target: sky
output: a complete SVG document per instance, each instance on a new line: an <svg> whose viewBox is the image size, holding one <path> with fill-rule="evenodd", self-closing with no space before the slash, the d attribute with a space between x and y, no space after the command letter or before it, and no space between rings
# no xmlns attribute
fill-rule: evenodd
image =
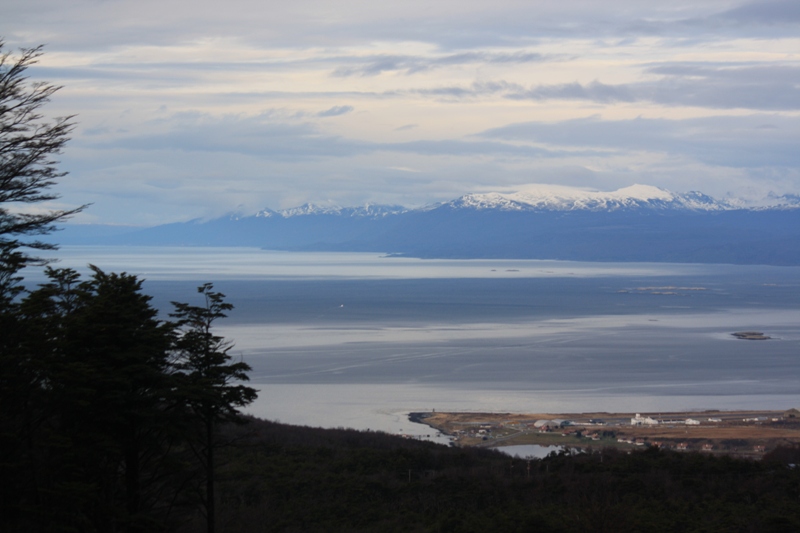
<svg viewBox="0 0 800 533"><path fill-rule="evenodd" d="M205 0L4 0L0 28L6 51L45 44L45 56L27 72L33 81L45 80L63 87L43 109L48 117L76 115L76 127L59 163L67 173L55 189L62 198L46 207L64 208L91 203L73 222L149 225L312 204L349 206L377 203L416 207L480 192L512 192L527 184L545 183L609 191L641 182L677 192L698 190L716 197L759 201L767 196L800 193L800 3L796 0L759 1L541 0L436 0L392 2L357 0L229 0L224 3Z"/></svg>

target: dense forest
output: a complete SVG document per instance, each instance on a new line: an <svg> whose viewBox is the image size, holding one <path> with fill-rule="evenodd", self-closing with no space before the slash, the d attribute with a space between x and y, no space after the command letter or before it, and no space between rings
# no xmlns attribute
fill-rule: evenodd
<svg viewBox="0 0 800 533"><path fill-rule="evenodd" d="M788 466L800 461L800 447L779 448L760 461L651 449L629 453L615 449L591 450L586 453L560 452L539 460L518 459L493 450L455 448L378 433L296 427L252 419L248 425L227 428L238 444L226 449L220 472L220 527L225 532L290 531L474 532L493 531L524 532L675 532L788 532L800 530L800 469ZM181 531L199 531L189 525Z"/></svg>
<svg viewBox="0 0 800 533"><path fill-rule="evenodd" d="M82 210L20 209L57 199L50 189L62 177L53 158L66 143L73 125L71 116L46 121L39 110L59 87L28 80L24 71L41 56L41 49L22 50L17 57L3 52L0 40L0 529L9 533L100 532L412 531L704 531L779 532L800 531L800 448L779 448L759 462L704 455L651 450L628 454L612 450L552 454L543 460L514 459L492 450L454 448L377 433L295 427L244 417L239 410L254 400L256 391L244 385L249 367L227 355L232 343L214 333L213 325L233 307L209 284L199 286L196 303L174 302L171 311L154 309L137 276L92 268L88 279L69 269L46 268L47 281L33 288L22 285L22 270L46 264L35 251L54 247L38 238L54 230L54 224Z"/></svg>
<svg viewBox="0 0 800 533"><path fill-rule="evenodd" d="M241 384L249 367L227 355L228 342L212 333L210 325L230 307L210 285L201 285L202 306L175 303L174 321L162 321L141 290L141 280L126 274L108 274L94 267L92 279L82 281L75 271L47 269L51 281L2 308L3 329L0 374L2 413L0 420L0 477L0 513L5 527L12 531L148 531L172 529L187 509L202 508L211 525L214 514L214 457L220 445L218 424L236 422L240 417L236 409L254 400L256 391Z"/></svg>

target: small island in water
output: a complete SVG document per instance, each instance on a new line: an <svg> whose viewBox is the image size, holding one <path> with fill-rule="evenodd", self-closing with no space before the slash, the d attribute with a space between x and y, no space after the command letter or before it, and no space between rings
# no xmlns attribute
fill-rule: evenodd
<svg viewBox="0 0 800 533"><path fill-rule="evenodd" d="M772 337L766 336L763 332L751 331L741 331L732 333L732 335L740 339L749 340L768 340Z"/></svg>

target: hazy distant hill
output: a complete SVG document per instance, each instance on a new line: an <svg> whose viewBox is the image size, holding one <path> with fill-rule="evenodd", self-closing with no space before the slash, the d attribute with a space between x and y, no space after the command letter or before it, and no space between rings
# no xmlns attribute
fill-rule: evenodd
<svg viewBox="0 0 800 533"><path fill-rule="evenodd" d="M649 186L638 185L611 192L596 192L556 186L537 186L514 193L469 194L453 201L419 209L406 209L400 206L326 207L307 205L283 211L265 210L249 217L231 215L208 221L199 220L134 230L71 227L55 236L60 243L203 246L250 246L286 250L368 251L422 257L477 258L524 258L599 261L640 261L800 265L800 204L794 196L775 197L774 206L747 209L731 202L721 202L699 192L678 194Z"/></svg>

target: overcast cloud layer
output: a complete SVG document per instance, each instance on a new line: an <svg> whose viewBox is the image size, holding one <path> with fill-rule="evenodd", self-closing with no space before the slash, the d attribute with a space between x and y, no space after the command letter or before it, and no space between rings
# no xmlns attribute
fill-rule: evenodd
<svg viewBox="0 0 800 533"><path fill-rule="evenodd" d="M508 191L526 183L551 183L609 190L640 182L678 191L699 190L721 198L731 196L757 200L769 194L800 193L800 2L794 0L751 2L720 0L657 2L634 0L480 0L378 2L338 0L250 1L4 0L0 29L7 50L46 44L46 55L29 76L65 86L45 109L50 116L77 114L78 126L60 161L69 174L59 185L62 207L94 202L78 221L147 225L265 208L282 209L307 202L354 205L368 202L417 206L454 198L469 192Z"/></svg>

